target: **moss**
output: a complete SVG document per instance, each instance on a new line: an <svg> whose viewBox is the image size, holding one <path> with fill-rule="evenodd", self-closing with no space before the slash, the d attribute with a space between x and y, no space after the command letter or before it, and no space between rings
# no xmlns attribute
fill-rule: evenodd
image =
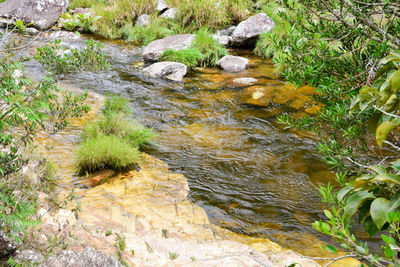
<svg viewBox="0 0 400 267"><path fill-rule="evenodd" d="M76 160L78 164L78 171L81 175L86 172L92 172L96 170L108 168L119 170L133 166L140 159L140 153L138 149L119 137L113 135L109 136L103 135L99 135L93 138L90 138L83 142L78 148L76 152Z"/></svg>

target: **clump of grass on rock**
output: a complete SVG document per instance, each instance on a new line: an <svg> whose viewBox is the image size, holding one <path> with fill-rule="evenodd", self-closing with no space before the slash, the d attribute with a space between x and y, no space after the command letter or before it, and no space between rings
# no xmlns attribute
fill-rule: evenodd
<svg viewBox="0 0 400 267"><path fill-rule="evenodd" d="M145 127L138 122L129 118L132 113L128 106L128 102L124 98L118 97L107 97L103 111L104 116L95 121L86 124L81 134L81 138L82 142L76 151L76 159L78 167L78 172L81 174L107 168L115 170L122 170L134 166L140 158L140 153L139 149L151 144L156 134L152 130Z"/></svg>
<svg viewBox="0 0 400 267"><path fill-rule="evenodd" d="M212 34L206 30L201 30L197 32L192 44L190 48L186 49L177 50L177 51L170 49L165 50L161 56L159 61L170 61L184 63L187 67L192 68L198 66L215 66L218 60L223 56L227 55L227 50L223 45L219 44L217 40L213 38Z"/></svg>

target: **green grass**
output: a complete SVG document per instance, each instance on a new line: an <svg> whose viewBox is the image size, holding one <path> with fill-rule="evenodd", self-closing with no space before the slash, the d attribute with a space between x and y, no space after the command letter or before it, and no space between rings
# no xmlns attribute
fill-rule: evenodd
<svg viewBox="0 0 400 267"><path fill-rule="evenodd" d="M92 172L100 169L109 168L117 171L134 165L138 160L140 156L139 148L152 144L152 141L156 135L151 129L145 127L135 120L130 119L132 113L125 98L116 96L108 96L105 101L103 112L104 116L94 121L88 122L84 127L81 134L81 143L76 151L76 158L78 173L83 174L86 172Z"/></svg>
<svg viewBox="0 0 400 267"><path fill-rule="evenodd" d="M227 55L227 51L225 47L219 44L217 40L215 40L210 32L206 30L201 30L196 33L195 38L190 48L186 49L177 50L177 51L170 49L165 50L161 56L159 61L170 61L184 63L187 67L192 68L198 66L215 66L218 60L223 56Z"/></svg>
<svg viewBox="0 0 400 267"><path fill-rule="evenodd" d="M179 62L185 64L188 68L192 68L196 66L203 60L204 56L198 49L194 48L189 48L187 49L183 49L175 51L176 50L169 49L165 50L161 56L159 60L162 61L168 61Z"/></svg>
<svg viewBox="0 0 400 267"><path fill-rule="evenodd" d="M222 45L215 39L214 39L212 35L209 31L205 30L199 30L196 34L196 36L193 42L192 47L196 49L202 53L203 57L201 60L200 65L205 66L216 66L217 61L222 57L228 54L226 48Z"/></svg>
<svg viewBox="0 0 400 267"><path fill-rule="evenodd" d="M152 140L156 136L154 132L150 129L146 128L138 122L130 119L123 113L112 113L105 117L101 118L96 121L86 124L81 134L81 139L84 141L95 138L100 135L113 135L125 140L135 147L143 147L147 145L152 144Z"/></svg>
<svg viewBox="0 0 400 267"><path fill-rule="evenodd" d="M129 106L129 101L125 98L117 96L111 95L110 95L106 97L106 98L103 109L102 108L103 115L107 116L108 114L115 113L122 113L127 115L131 115L133 113L132 112Z"/></svg>
<svg viewBox="0 0 400 267"><path fill-rule="evenodd" d="M94 138L90 138L80 144L76 152L76 160L78 163L78 173L83 174L86 172L92 172L101 169L109 168L115 170L121 170L133 166L140 159L140 153L138 149L119 137L115 136L98 135Z"/></svg>
<svg viewBox="0 0 400 267"><path fill-rule="evenodd" d="M140 25L136 24L133 27L132 24L126 24L122 30L127 40L132 41L139 45L148 45L151 41L164 38L165 37L181 33L184 33L184 30L174 21L170 19L157 17L155 16L151 16L150 24L144 27Z"/></svg>

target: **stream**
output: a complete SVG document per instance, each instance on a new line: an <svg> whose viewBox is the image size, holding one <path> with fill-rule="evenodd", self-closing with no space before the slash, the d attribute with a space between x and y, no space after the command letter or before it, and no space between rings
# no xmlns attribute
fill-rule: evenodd
<svg viewBox="0 0 400 267"><path fill-rule="evenodd" d="M323 205L318 196L318 187L333 179L334 175L323 162L315 150L317 137L310 132L289 130L277 122L277 118L281 113L303 114L306 108L314 106L306 90L295 90L275 76L272 61L264 60L245 50L230 50L231 54L244 56L250 59L250 67L247 71L235 74L227 73L211 68L197 69L190 72L181 84L143 77L140 70L144 65L141 56L141 49L124 42L102 40L105 45L104 50L112 66L104 72L86 72L60 77L59 81L63 87L85 89L102 95L115 94L128 98L136 119L157 132L156 145L145 152L168 163L170 171L184 174L190 184L190 199L205 210L211 222L240 234L267 238L287 248L309 255L318 254L323 237L310 226L312 222L323 218ZM83 188L83 178L74 174L73 149L78 143L83 120L74 120L66 130L57 134L39 136L39 141L49 147L49 156L58 166L59 192L75 188ZM253 86L259 86L271 93L267 104L260 105L248 100L247 93L251 88L235 84L233 80L240 77L252 77L259 81ZM34 60L26 61L26 72L35 79L44 75L44 69ZM85 39L65 41L70 46L83 47ZM88 99L95 105L101 105L94 99Z"/></svg>

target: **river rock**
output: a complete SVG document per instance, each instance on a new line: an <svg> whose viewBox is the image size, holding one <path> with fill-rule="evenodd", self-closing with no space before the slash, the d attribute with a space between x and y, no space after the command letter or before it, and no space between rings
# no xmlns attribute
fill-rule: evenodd
<svg viewBox="0 0 400 267"><path fill-rule="evenodd" d="M8 0L0 4L0 17L4 17L10 19L16 20L20 19L26 24L31 24L40 30L44 30L49 28L58 20L61 15L67 11L68 5L68 0Z"/></svg>
<svg viewBox="0 0 400 267"><path fill-rule="evenodd" d="M224 46L228 46L230 43L230 37L225 35L221 36L220 36L216 34L214 34L213 37L215 39L219 42L218 43Z"/></svg>
<svg viewBox="0 0 400 267"><path fill-rule="evenodd" d="M273 93L275 89L273 86L252 86L245 89L242 96L242 99L244 103L258 106L268 106L271 102L273 94Z"/></svg>
<svg viewBox="0 0 400 267"><path fill-rule="evenodd" d="M63 251L52 256L47 259L44 263L39 265L41 267L101 267L105 266L110 267L123 267L116 258L112 256L108 256L104 253L96 250L94 248L88 247L83 251L78 253L71 251Z"/></svg>
<svg viewBox="0 0 400 267"><path fill-rule="evenodd" d="M243 85L249 85L257 83L258 81L257 79L249 77L245 77L243 78L237 78L232 81L236 84Z"/></svg>
<svg viewBox="0 0 400 267"><path fill-rule="evenodd" d="M164 18L175 19L177 13L177 9L175 8L171 8L167 10L166 10L160 17Z"/></svg>
<svg viewBox="0 0 400 267"><path fill-rule="evenodd" d="M264 13L260 13L255 15L240 23L236 28L232 34L231 39L232 45L237 46L242 46L249 45L253 44L258 36L262 33L271 31L275 26L275 22Z"/></svg>
<svg viewBox="0 0 400 267"><path fill-rule="evenodd" d="M148 75L155 78L163 78L178 82L182 81L183 77L185 76L187 72L187 68L184 64L176 62L172 62L164 61L166 62L161 62L155 63L148 67L143 69L143 72Z"/></svg>
<svg viewBox="0 0 400 267"><path fill-rule="evenodd" d="M224 71L231 72L240 72L245 70L249 61L249 60L243 57L228 55L222 58L217 62L217 66L224 70Z"/></svg>
<svg viewBox="0 0 400 267"><path fill-rule="evenodd" d="M150 24L150 16L146 14L141 14L143 15L139 16L136 22L136 24L138 24L144 27Z"/></svg>
<svg viewBox="0 0 400 267"><path fill-rule="evenodd" d="M153 41L146 46L143 51L143 57L145 61L157 61L162 54L166 49L171 49L175 50L186 49L190 47L195 36L194 34L178 34L180 35L169 36L162 39L157 40Z"/></svg>

